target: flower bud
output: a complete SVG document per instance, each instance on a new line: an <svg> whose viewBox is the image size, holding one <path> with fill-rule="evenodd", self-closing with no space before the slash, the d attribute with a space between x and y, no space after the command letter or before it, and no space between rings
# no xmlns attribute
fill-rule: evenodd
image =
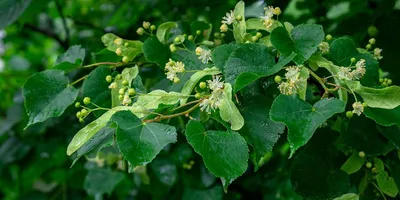
<svg viewBox="0 0 400 200"><path fill-rule="evenodd" d="M150 22L143 21L143 28L148 29L150 28L151 24Z"/></svg>
<svg viewBox="0 0 400 200"><path fill-rule="evenodd" d="M276 83L280 83L282 80L281 76L277 75L278 76L275 76L274 80Z"/></svg>
<svg viewBox="0 0 400 200"><path fill-rule="evenodd" d="M356 58L352 57L351 59L351 63L355 63L356 62Z"/></svg>
<svg viewBox="0 0 400 200"><path fill-rule="evenodd" d="M201 89L205 89L207 86L206 82L201 82L200 81L199 86Z"/></svg>
<svg viewBox="0 0 400 200"><path fill-rule="evenodd" d="M359 157L364 158L365 156L365 152L363 151L361 151L358 153Z"/></svg>
<svg viewBox="0 0 400 200"><path fill-rule="evenodd" d="M371 38L369 41L369 44L374 45L376 42L375 38Z"/></svg>
<svg viewBox="0 0 400 200"><path fill-rule="evenodd" d="M79 108L80 106L80 102L76 102L75 105L76 108Z"/></svg>
<svg viewBox="0 0 400 200"><path fill-rule="evenodd" d="M106 78L106 82L111 83L112 81L112 76L111 75L107 75Z"/></svg>
<svg viewBox="0 0 400 200"><path fill-rule="evenodd" d="M351 111L347 111L346 113L346 117L350 119L351 118L353 117L353 112Z"/></svg>
<svg viewBox="0 0 400 200"><path fill-rule="evenodd" d="M196 99L200 99L201 98L201 94L200 93L196 93L195 96Z"/></svg>
<svg viewBox="0 0 400 200"><path fill-rule="evenodd" d="M115 52L118 56L121 56L122 55L122 51L121 48L117 48Z"/></svg>
<svg viewBox="0 0 400 200"><path fill-rule="evenodd" d="M259 32L257 32L256 35L256 37L261 38L262 36L263 35Z"/></svg>
<svg viewBox="0 0 400 200"><path fill-rule="evenodd" d="M123 64L124 63L128 63L129 62L129 58L126 56L125 55L122 59Z"/></svg>
<svg viewBox="0 0 400 200"><path fill-rule="evenodd" d="M124 88L120 88L122 89L119 89L119 94L122 95L125 93L125 89Z"/></svg>
<svg viewBox="0 0 400 200"><path fill-rule="evenodd" d="M228 30L228 26L226 24L222 24L220 27L220 31L223 32L227 32ZM221 36L222 38L222 35Z"/></svg>
<svg viewBox="0 0 400 200"><path fill-rule="evenodd" d="M135 93L136 93L134 88L131 88L128 90L128 94L131 96L135 95Z"/></svg>
<svg viewBox="0 0 400 200"><path fill-rule="evenodd" d="M155 29L156 31L156 26L155 25L151 25L150 28L150 30L154 31Z"/></svg>
<svg viewBox="0 0 400 200"><path fill-rule="evenodd" d="M196 32L196 35L200 35L201 33L200 29L199 31L198 29Z"/></svg>
<svg viewBox="0 0 400 200"><path fill-rule="evenodd" d="M91 99L89 97L85 97L83 100L83 102L86 106L87 105L91 103Z"/></svg>
<svg viewBox="0 0 400 200"><path fill-rule="evenodd" d="M126 86L130 83L128 81L124 79L122 82L122 85Z"/></svg>
<svg viewBox="0 0 400 200"><path fill-rule="evenodd" d="M176 84L180 82L180 79L178 77L174 77L173 82Z"/></svg>
<svg viewBox="0 0 400 200"><path fill-rule="evenodd" d="M331 41L333 37L329 34L326 36L326 40L330 41L330 39Z"/></svg>
<svg viewBox="0 0 400 200"><path fill-rule="evenodd" d="M189 35L188 38L189 41L192 41L194 39L193 35Z"/></svg>
<svg viewBox="0 0 400 200"><path fill-rule="evenodd" d="M118 45L122 45L123 44L123 40L120 38L118 38L114 40L114 44Z"/></svg>
<svg viewBox="0 0 400 200"><path fill-rule="evenodd" d="M274 15L280 15L281 13L281 9L279 7L275 7L274 11L273 12Z"/></svg>
<svg viewBox="0 0 400 200"><path fill-rule="evenodd" d="M236 16L236 18L237 21L242 21L243 19L244 18L240 15Z"/></svg>
<svg viewBox="0 0 400 200"><path fill-rule="evenodd" d="M138 35L143 35L145 31L144 30L141 26L140 28L138 28L136 32L137 32Z"/></svg>

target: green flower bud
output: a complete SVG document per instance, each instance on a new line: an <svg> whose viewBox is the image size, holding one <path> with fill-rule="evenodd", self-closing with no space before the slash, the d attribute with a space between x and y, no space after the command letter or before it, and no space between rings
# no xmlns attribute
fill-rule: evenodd
<svg viewBox="0 0 400 200"><path fill-rule="evenodd" d="M83 118L79 118L79 122L82 123L84 122L84 119Z"/></svg>
<svg viewBox="0 0 400 200"><path fill-rule="evenodd" d="M150 30L154 31L155 29L156 31L156 26L155 25L151 25L150 28Z"/></svg>
<svg viewBox="0 0 400 200"><path fill-rule="evenodd" d="M221 33L226 32L228 31L228 26L226 24L222 24L220 27L220 32L223 32ZM222 35L221 36L222 38Z"/></svg>
<svg viewBox="0 0 400 200"><path fill-rule="evenodd" d="M177 49L175 45L173 44L172 43L169 47L171 52L173 53L177 51Z"/></svg>
<svg viewBox="0 0 400 200"><path fill-rule="evenodd" d="M379 78L379 82L381 83L385 80L383 78Z"/></svg>
<svg viewBox="0 0 400 200"><path fill-rule="evenodd" d="M383 82L381 85L381 86L386 87L388 86L388 83L387 82Z"/></svg>
<svg viewBox="0 0 400 200"><path fill-rule="evenodd" d="M333 37L329 34L326 36L326 40L330 41L330 39L331 41Z"/></svg>
<svg viewBox="0 0 400 200"><path fill-rule="evenodd" d="M199 86L201 89L205 89L207 86L206 82L201 82L200 81Z"/></svg>
<svg viewBox="0 0 400 200"><path fill-rule="evenodd" d="M258 32L256 33L256 37L261 38L262 37L262 33Z"/></svg>
<svg viewBox="0 0 400 200"><path fill-rule="evenodd" d="M123 46L128 47L129 45L129 43L127 42L123 44L125 45Z"/></svg>
<svg viewBox="0 0 400 200"><path fill-rule="evenodd" d="M346 113L346 117L350 119L351 118L353 117L353 112L351 111L347 111Z"/></svg>
<svg viewBox="0 0 400 200"><path fill-rule="evenodd" d="M374 45L376 42L375 38L371 38L370 40L369 38L369 44Z"/></svg>
<svg viewBox="0 0 400 200"><path fill-rule="evenodd" d="M76 108L79 108L81 104L79 103L81 102L76 102L75 105Z"/></svg>
<svg viewBox="0 0 400 200"><path fill-rule="evenodd" d="M183 34L183 36L186 40L187 38L187 34Z"/></svg>
<svg viewBox="0 0 400 200"><path fill-rule="evenodd" d="M256 36L252 36L252 41L254 42L258 41L259 38Z"/></svg>
<svg viewBox="0 0 400 200"><path fill-rule="evenodd" d="M137 32L138 35L143 35L145 31L144 30L141 26L140 28L138 28L136 32Z"/></svg>
<svg viewBox="0 0 400 200"><path fill-rule="evenodd" d="M131 96L135 95L135 93L136 93L134 88L131 88L128 90L128 94Z"/></svg>
<svg viewBox="0 0 400 200"><path fill-rule="evenodd" d="M151 24L150 22L143 21L143 28L147 29L150 28Z"/></svg>
<svg viewBox="0 0 400 200"><path fill-rule="evenodd" d="M196 35L200 35L201 33L200 29L199 31L198 29L196 32Z"/></svg>
<svg viewBox="0 0 400 200"><path fill-rule="evenodd" d="M176 76L173 80L174 83L176 84L180 82L180 79L177 77Z"/></svg>
<svg viewBox="0 0 400 200"><path fill-rule="evenodd" d="M86 106L87 105L91 103L91 99L89 97L85 97L83 100L83 102Z"/></svg>
<svg viewBox="0 0 400 200"><path fill-rule="evenodd" d="M363 102L362 105L364 108L368 107L367 103Z"/></svg>
<svg viewBox="0 0 400 200"><path fill-rule="evenodd" d="M367 50L372 48L372 45L371 44L367 44L366 47Z"/></svg>
<svg viewBox="0 0 400 200"><path fill-rule="evenodd" d="M124 79L122 82L122 85L126 86L130 83L128 81Z"/></svg>
<svg viewBox="0 0 400 200"><path fill-rule="evenodd" d="M237 21L242 21L243 19L244 18L240 15L236 16L236 18Z"/></svg>
<svg viewBox="0 0 400 200"><path fill-rule="evenodd" d="M377 35L379 31L378 30L375 26L372 25L368 27L368 34L373 37Z"/></svg>
<svg viewBox="0 0 400 200"><path fill-rule="evenodd" d="M107 76L106 77L106 82L111 83L112 81L112 77L113 76L109 75Z"/></svg>
<svg viewBox="0 0 400 200"><path fill-rule="evenodd" d="M214 32L214 37L217 38L221 37L220 36L220 33L216 32L215 34Z"/></svg>
<svg viewBox="0 0 400 200"><path fill-rule="evenodd" d="M389 80L388 78L387 83L388 86L392 84L392 80L390 78Z"/></svg>
<svg viewBox="0 0 400 200"><path fill-rule="evenodd" d="M120 88L122 89L119 89L119 94L122 95L125 93L125 89L124 88Z"/></svg>
<svg viewBox="0 0 400 200"><path fill-rule="evenodd" d="M123 95L119 95L118 98L121 102L122 101L124 97Z"/></svg>
<svg viewBox="0 0 400 200"><path fill-rule="evenodd" d="M372 163L371 162L367 162L366 165L367 168L371 168L372 167Z"/></svg>
<svg viewBox="0 0 400 200"><path fill-rule="evenodd" d="M123 64L124 63L128 63L129 62L129 58L126 56L125 55L122 59Z"/></svg>
<svg viewBox="0 0 400 200"><path fill-rule="evenodd" d="M122 75L121 74L117 74L115 78L116 80L120 80L122 77Z"/></svg>
<svg viewBox="0 0 400 200"><path fill-rule="evenodd" d="M277 75L278 76L275 76L274 80L276 83L280 83L282 80L281 76Z"/></svg>
<svg viewBox="0 0 400 200"><path fill-rule="evenodd" d="M81 118L82 116L82 114L79 110L76 114L77 119L78 118Z"/></svg>
<svg viewBox="0 0 400 200"><path fill-rule="evenodd" d="M188 38L189 41L192 41L194 39L193 35L189 35Z"/></svg>
<svg viewBox="0 0 400 200"><path fill-rule="evenodd" d="M356 62L356 58L352 57L351 59L351 63L355 63Z"/></svg>
<svg viewBox="0 0 400 200"><path fill-rule="evenodd" d="M86 116L88 113L89 112L85 109L83 109L79 112L81 112L82 116Z"/></svg>
<svg viewBox="0 0 400 200"><path fill-rule="evenodd" d="M201 94L200 93L196 93L195 96L196 99L200 99L201 98Z"/></svg>
<svg viewBox="0 0 400 200"><path fill-rule="evenodd" d="M363 151L361 151L358 153L359 157L364 158L365 156L365 152Z"/></svg>
<svg viewBox="0 0 400 200"><path fill-rule="evenodd" d="M221 38L224 38L225 36L225 34L223 33L221 33Z"/></svg>

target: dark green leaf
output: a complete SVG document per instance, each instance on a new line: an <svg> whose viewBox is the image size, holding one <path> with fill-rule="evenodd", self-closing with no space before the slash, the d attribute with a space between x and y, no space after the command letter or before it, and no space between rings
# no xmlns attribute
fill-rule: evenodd
<svg viewBox="0 0 400 200"><path fill-rule="evenodd" d="M194 189L186 187L185 187L183 195L182 200L222 200L223 198L223 191L221 186L217 185L209 189L199 190L201 189Z"/></svg>
<svg viewBox="0 0 400 200"><path fill-rule="evenodd" d="M107 194L111 195L112 191L114 190L115 186L123 180L124 176L124 174L120 172L115 172L110 170L112 169L99 168L95 167L97 168L90 169L85 179L84 185L84 189L91 195Z"/></svg>
<svg viewBox="0 0 400 200"><path fill-rule="evenodd" d="M270 115L272 120L281 122L285 123L288 128L288 139L290 144L291 152L291 157L297 149L302 146L306 144L310 139L319 126L321 126L324 122L337 113L343 112L345 108L345 103L342 101L334 98L330 99L323 99L314 104L313 106L301 99L296 95L289 96L285 95L279 95L275 100L271 108Z"/></svg>
<svg viewBox="0 0 400 200"><path fill-rule="evenodd" d="M235 44L225 44L215 48L212 53L212 59L216 67L222 71L224 70L225 66L226 63L233 51L239 47L239 45Z"/></svg>
<svg viewBox="0 0 400 200"><path fill-rule="evenodd" d="M168 144L176 142L177 138L176 131L174 127L158 123L144 123L131 112L127 111L121 111L116 113L112 116L111 121L117 125L117 129L116 138L118 146L123 156L129 161L132 166L144 165L152 161L161 150Z"/></svg>
<svg viewBox="0 0 400 200"><path fill-rule="evenodd" d="M148 38L144 41L143 48L143 52L147 60L147 61L155 63L161 67L162 68L164 68L165 64L167 63L171 53L170 52L169 48L163 44L158 40L156 36L152 36Z"/></svg>
<svg viewBox="0 0 400 200"><path fill-rule="evenodd" d="M66 72L71 71L75 69L80 67L82 64L86 54L85 49L81 48L81 46L79 45L76 45L69 47L69 49L63 54L58 57L55 64L52 68L53 69L58 69L66 71Z"/></svg>
<svg viewBox="0 0 400 200"><path fill-rule="evenodd" d="M300 65L310 58L313 53L317 51L318 45L322 42L324 38L324 34L322 26L318 25L308 24L297 25L290 33L283 27L278 27L274 29L271 33L271 43L282 55L287 56L291 55L294 51L297 55L293 60L297 65Z"/></svg>
<svg viewBox="0 0 400 200"><path fill-rule="evenodd" d="M46 71L40 72L33 75L28 79L23 87L23 93L25 100L25 106L27 113L29 117L29 121L27 127L36 123L43 122L49 118L61 116L67 107L73 103L77 97L79 91L73 87L69 85L69 79L65 76L63 71L59 70L48 70Z"/></svg>
<svg viewBox="0 0 400 200"><path fill-rule="evenodd" d="M24 0L20 1L14 0L4 0L0 1L0 29L4 29L4 28L18 19L29 5L30 4L32 0Z"/></svg>
<svg viewBox="0 0 400 200"><path fill-rule="evenodd" d="M368 107L364 108L364 113L368 118L372 119L378 124L385 126L389 126L393 125L398 124L400 123L400 106L397 107L393 109L388 109L372 108Z"/></svg>
<svg viewBox="0 0 400 200"><path fill-rule="evenodd" d="M153 173L158 180L160 182L164 185L168 187L170 187L174 186L177 181L178 177L178 171L176 165L169 160L163 158L159 159L157 158L149 164L150 167Z"/></svg>
<svg viewBox="0 0 400 200"><path fill-rule="evenodd" d="M247 162L249 154L245 139L235 132L211 131L206 131L200 122L190 120L186 127L186 136L189 143L194 149L196 153L201 155L206 166L215 176L234 180L246 171L248 165Z"/></svg>
<svg viewBox="0 0 400 200"><path fill-rule="evenodd" d="M381 132L384 137L385 137L391 142L398 148L400 148L400 127L397 125L392 125L394 126L386 127L382 127L378 126L379 131Z"/></svg>

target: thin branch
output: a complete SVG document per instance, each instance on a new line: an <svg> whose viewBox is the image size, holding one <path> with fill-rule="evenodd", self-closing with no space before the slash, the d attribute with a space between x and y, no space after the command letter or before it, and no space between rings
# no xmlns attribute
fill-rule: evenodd
<svg viewBox="0 0 400 200"><path fill-rule="evenodd" d="M176 114L160 116L153 119L147 120L145 120L143 121L147 123L152 122L157 122L167 119L171 119L179 116L186 115L190 113L196 109L198 106L199 108L200 103L200 102L198 103L191 108L183 112L177 113Z"/></svg>
<svg viewBox="0 0 400 200"><path fill-rule="evenodd" d="M65 30L66 37L65 39L65 43L69 45L69 41L70 35L69 30L67 24L66 18L63 13L62 11L62 7L59 1L57 0L55 0L56 7L62 20L63 25Z"/></svg>

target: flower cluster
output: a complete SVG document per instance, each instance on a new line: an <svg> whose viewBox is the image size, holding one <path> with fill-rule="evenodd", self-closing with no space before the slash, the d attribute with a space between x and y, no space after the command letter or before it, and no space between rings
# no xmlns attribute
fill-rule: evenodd
<svg viewBox="0 0 400 200"><path fill-rule="evenodd" d="M195 51L196 55L198 56L199 60L201 60L202 63L206 64L210 61L212 60L211 54L211 50L200 48L202 47L197 47Z"/></svg>
<svg viewBox="0 0 400 200"><path fill-rule="evenodd" d="M364 59L360 59L356 64L354 71L353 69L352 71L350 67L341 67L340 66L339 71L337 74L338 78L342 80L358 80L362 78L365 75L366 71L365 66L366 68L366 62Z"/></svg>
<svg viewBox="0 0 400 200"><path fill-rule="evenodd" d="M208 85L207 85L210 90L211 90L211 94L209 98L202 100L202 102L200 104L200 110L209 113L217 108L221 105L224 93L223 89L224 87L224 82L221 81L221 77L219 76L213 76L213 79L207 81Z"/></svg>
<svg viewBox="0 0 400 200"><path fill-rule="evenodd" d="M185 72L185 66L182 62L178 61L177 62L172 60L173 59L169 59L169 62L165 64L165 69L167 77L167 79L168 79L175 82L179 82L179 78L177 77L177 73L181 73Z"/></svg>
<svg viewBox="0 0 400 200"><path fill-rule="evenodd" d="M323 54L329 52L330 47L329 43L325 42L321 42L318 47L319 49Z"/></svg>
<svg viewBox="0 0 400 200"><path fill-rule="evenodd" d="M223 24L231 25L235 20L235 16L233 11L232 10L228 13L225 14L227 15L222 18L223 20L220 22Z"/></svg>
<svg viewBox="0 0 400 200"><path fill-rule="evenodd" d="M299 84L301 80L300 75L300 68L297 66L291 66L286 69L287 71L285 74L286 81L284 82L280 82L278 88L282 94L289 95L296 94L299 87Z"/></svg>
<svg viewBox="0 0 400 200"><path fill-rule="evenodd" d="M264 25L265 25L267 29L271 28L275 21L274 22L273 16L276 15L280 15L281 13L281 11L279 7L274 8L273 6L269 6L264 8L265 11L263 16L261 17L261 21L262 19Z"/></svg>
<svg viewBox="0 0 400 200"><path fill-rule="evenodd" d="M358 102L354 102L352 105L353 109L353 111L351 111L359 116L363 113L364 109L364 107L362 103L357 101Z"/></svg>

